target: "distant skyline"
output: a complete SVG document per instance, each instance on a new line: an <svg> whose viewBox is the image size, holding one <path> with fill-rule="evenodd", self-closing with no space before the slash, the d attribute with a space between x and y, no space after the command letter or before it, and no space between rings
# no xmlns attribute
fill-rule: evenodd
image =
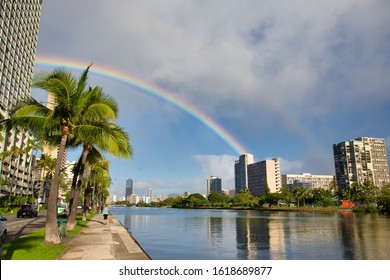
<svg viewBox="0 0 390 280"><path fill-rule="evenodd" d="M119 102L119 124L129 133L134 153L133 160L120 160L109 157L113 184L110 191L120 197L124 195L128 177L134 180L134 193L145 195L149 186L155 195L174 193L195 192L206 193L206 179L215 175L222 179L222 189L234 189L234 162L243 151L253 154L256 161L280 157L282 173L304 173L334 175L332 144L361 137L385 138L389 155L390 135L390 93L390 16L390 2L378 0L368 1L261 1L189 1L132 1L52 0L43 2L38 43L36 71L48 70L60 65L68 66L79 75L76 65L85 69L92 62L90 85L100 85ZM45 100L45 94L34 89L32 94L39 100ZM79 151L69 152L68 160L75 160L79 155Z"/></svg>

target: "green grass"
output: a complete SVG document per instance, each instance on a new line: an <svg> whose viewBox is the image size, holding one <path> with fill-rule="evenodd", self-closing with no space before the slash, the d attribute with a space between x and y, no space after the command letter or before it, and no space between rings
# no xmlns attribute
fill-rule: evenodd
<svg viewBox="0 0 390 280"><path fill-rule="evenodd" d="M69 245L65 243L57 245L48 245L43 242L45 237L45 230L44 228L35 232L21 237L17 239L7 243L3 244L3 249L4 255L6 260L55 260ZM67 232L67 236L76 236L94 216L94 214L87 217L87 221L82 221L82 216L77 216L76 220L77 224L73 232Z"/></svg>

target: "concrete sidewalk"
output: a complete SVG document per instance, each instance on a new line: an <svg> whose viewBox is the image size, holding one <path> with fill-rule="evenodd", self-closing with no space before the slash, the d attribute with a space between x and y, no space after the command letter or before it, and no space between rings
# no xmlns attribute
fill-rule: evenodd
<svg viewBox="0 0 390 280"><path fill-rule="evenodd" d="M90 220L86 226L74 239L70 241L68 248L56 259L61 260L150 260L150 257L143 250L126 229L113 215L109 215L107 224L104 224L102 214L96 214L92 220Z"/></svg>

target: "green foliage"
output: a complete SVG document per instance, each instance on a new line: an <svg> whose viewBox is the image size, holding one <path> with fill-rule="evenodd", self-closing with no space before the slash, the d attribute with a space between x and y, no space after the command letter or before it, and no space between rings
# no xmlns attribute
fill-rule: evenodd
<svg viewBox="0 0 390 280"><path fill-rule="evenodd" d="M215 192L211 192L208 197L209 202L214 203L223 203L225 200L225 196L222 195L222 194Z"/></svg>
<svg viewBox="0 0 390 280"><path fill-rule="evenodd" d="M33 233L26 235L7 243L3 244L3 249L6 260L54 260L67 248L68 244L65 243L57 245L46 245L43 241L45 237L45 229L41 229ZM73 232L67 232L67 236L73 236L77 235L93 217L95 215L93 214L88 217L86 221L82 221L81 215L77 217L77 224Z"/></svg>
<svg viewBox="0 0 390 280"><path fill-rule="evenodd" d="M278 205L279 200L281 200L282 195L278 193L268 193L267 195L266 193L266 197L265 200L267 204L268 202L269 207L276 205Z"/></svg>
<svg viewBox="0 0 390 280"><path fill-rule="evenodd" d="M231 201L232 205L234 206L249 207L254 207L258 206L259 200L258 198L254 196L246 189L244 189L238 194L236 194Z"/></svg>
<svg viewBox="0 0 390 280"><path fill-rule="evenodd" d="M4 255L6 260L54 260L67 246L67 244L53 245L46 245L42 242L45 236L45 229L41 229L33 233L19 238L9 243L5 243L3 246Z"/></svg>
<svg viewBox="0 0 390 280"><path fill-rule="evenodd" d="M188 197L184 199L184 205L187 207L203 206L207 204L208 202L208 200L200 194L199 193L195 193L188 196Z"/></svg>
<svg viewBox="0 0 390 280"><path fill-rule="evenodd" d="M380 195L378 199L378 206L380 210L380 211L390 214L390 186L383 188L380 193Z"/></svg>

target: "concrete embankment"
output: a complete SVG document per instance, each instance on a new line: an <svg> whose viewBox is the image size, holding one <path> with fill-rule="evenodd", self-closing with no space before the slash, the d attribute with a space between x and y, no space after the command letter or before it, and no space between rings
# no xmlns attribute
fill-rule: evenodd
<svg viewBox="0 0 390 280"><path fill-rule="evenodd" d="M113 215L110 214L106 225L103 220L103 215L97 214L74 239L70 242L68 248L56 259L61 260L148 260L152 259L148 255L126 229Z"/></svg>

